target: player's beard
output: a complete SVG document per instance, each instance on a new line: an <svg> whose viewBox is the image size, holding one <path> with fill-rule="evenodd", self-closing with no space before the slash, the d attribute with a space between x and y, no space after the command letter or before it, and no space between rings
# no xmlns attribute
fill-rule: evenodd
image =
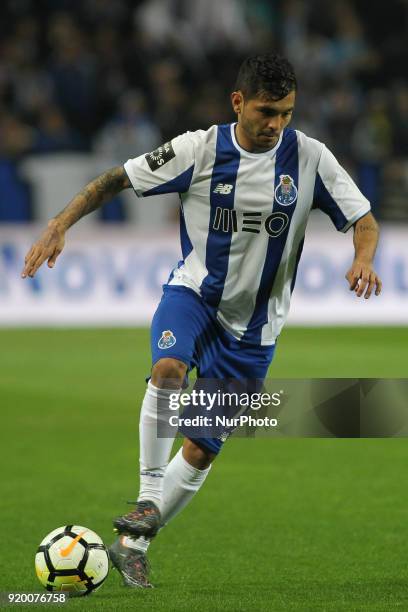
<svg viewBox="0 0 408 612"><path fill-rule="evenodd" d="M252 152L264 152L274 148L277 143L279 139L279 135L274 135L273 138L269 138L263 137L261 128L256 122L246 118L243 113L241 116L240 128L244 131L246 136L252 144Z"/></svg>

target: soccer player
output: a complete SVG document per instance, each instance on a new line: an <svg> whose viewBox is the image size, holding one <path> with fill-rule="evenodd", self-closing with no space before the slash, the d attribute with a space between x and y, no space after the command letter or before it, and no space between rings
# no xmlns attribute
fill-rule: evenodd
<svg viewBox="0 0 408 612"><path fill-rule="evenodd" d="M152 368L140 414L140 488L135 510L115 519L114 524L120 535L109 551L127 586L150 587L146 552L151 540L190 500L203 484L225 438L195 437L186 433L182 447L169 463L174 437L158 437L157 426L168 418L170 394L179 393L188 372L196 367L199 377L208 379L264 380L273 356L276 342L286 319L303 245L306 226L311 208L319 208L329 216L337 230L344 232L354 227L354 260L346 275L350 290L366 298L381 292L381 282L372 265L378 239L378 226L370 211L370 204L324 144L288 127L294 110L297 84L293 68L285 58L272 54L248 57L242 64L231 100L238 122L182 134L148 154L127 161L123 166L108 170L91 182L54 218L26 256L22 277L32 277L46 260L52 269L63 248L66 231L83 216L95 210L123 190L132 187L138 197L175 192L180 193L180 230L182 259L171 273L151 325Z"/></svg>

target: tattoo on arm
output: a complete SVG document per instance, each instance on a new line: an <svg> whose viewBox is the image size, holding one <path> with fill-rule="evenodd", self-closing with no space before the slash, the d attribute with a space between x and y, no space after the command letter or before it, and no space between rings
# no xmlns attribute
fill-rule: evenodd
<svg viewBox="0 0 408 612"><path fill-rule="evenodd" d="M83 196L88 205L92 207L101 201L105 201L118 193L123 189L130 186L129 180L123 168L117 167L108 170L88 184L78 195Z"/></svg>
<svg viewBox="0 0 408 612"><path fill-rule="evenodd" d="M368 232L376 232L377 234L378 230L377 225L372 223L361 223L356 225L355 232L359 234L359 233Z"/></svg>
<svg viewBox="0 0 408 612"><path fill-rule="evenodd" d="M131 186L129 179L123 167L119 166L108 170L96 178L84 187L71 201L62 212L55 217L56 220L62 222L64 227L67 229L77 221L84 216L95 210L111 199L121 191Z"/></svg>
<svg viewBox="0 0 408 612"><path fill-rule="evenodd" d="M353 239L355 250L355 254L356 258L363 258L372 261L376 250L379 234L379 229L375 218L370 214L357 222L354 227L354 235Z"/></svg>

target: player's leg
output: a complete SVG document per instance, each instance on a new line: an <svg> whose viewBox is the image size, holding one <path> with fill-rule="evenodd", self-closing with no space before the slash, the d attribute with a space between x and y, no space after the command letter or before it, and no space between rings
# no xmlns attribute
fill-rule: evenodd
<svg viewBox="0 0 408 612"><path fill-rule="evenodd" d="M231 392L238 386L242 391L257 390L265 377L274 352L274 347L262 347L244 346L226 332L217 326L213 333L216 338L216 353L212 350L214 343L199 339L197 348L200 377L195 387L197 392L201 389L207 393L212 391L216 393L220 390ZM225 440L231 432L220 431L221 436L215 434L211 427L204 427L204 431L198 434L195 428L182 425L179 430L185 435L183 446L173 458L166 469L164 477L161 510L162 525L166 524L180 512L188 504L204 483L210 470L211 464L220 451ZM193 417L201 414L205 407L201 405L197 411L191 404L182 416ZM218 413L223 415L224 405ZM232 388L228 387L231 381ZM228 413L228 417L234 416Z"/></svg>
<svg viewBox="0 0 408 612"><path fill-rule="evenodd" d="M210 471L212 463L217 456L222 447L222 440L211 437L211 431L204 427L204 436L194 437L194 428L182 426L178 428L184 435L183 447L178 451L169 464L165 472L161 508L161 515L162 527L166 524L180 512L188 504L204 483ZM199 376L204 371L206 379L222 378L222 373L225 368L226 375L232 376L225 361L228 357L223 348L223 342L221 330L218 323L212 319L212 324L205 327L204 333L197 338L195 359ZM201 405L197 414L195 407L190 406L183 412L183 416L195 416L205 410L205 406ZM197 380L194 389L200 392L202 380ZM203 390L210 391L205 382ZM210 380L210 385L218 381Z"/></svg>
<svg viewBox="0 0 408 612"><path fill-rule="evenodd" d="M162 528L187 505L202 486L210 470L211 464L216 454L201 448L188 439L184 439L183 446L175 455L165 471L163 482L163 494L160 506L161 510L160 520ZM149 565L146 554L151 538L142 536L136 539L126 535L121 535L110 548L110 555L115 567L119 569L126 586L145 588L153 587L149 580ZM135 516L136 521L146 521L150 516ZM144 509L151 507L151 503L146 499Z"/></svg>
<svg viewBox="0 0 408 612"><path fill-rule="evenodd" d="M166 524L185 508L204 483L210 471L211 464L217 455L209 450L199 446L192 440L185 438L182 446L170 462L166 470L164 478L161 517L162 527Z"/></svg>
<svg viewBox="0 0 408 612"><path fill-rule="evenodd" d="M208 350L209 343L199 342L198 358L201 381L197 381L196 390L202 387L205 392L222 390L228 392L235 391L258 392L266 375L274 353L274 347L244 346L223 330L216 329L216 355L213 350ZM214 438L212 428L204 428L204 435L195 435L195 429L182 425L179 430L186 436L182 447L169 463L164 476L161 509L161 521L164 526L187 505L202 486L211 468L211 464L220 451L227 437L232 431L223 431ZM201 405L197 414L191 405L183 415L195 417L206 407ZM222 406L219 412L221 416L226 406Z"/></svg>
<svg viewBox="0 0 408 612"><path fill-rule="evenodd" d="M142 549L147 549L147 542L140 541L135 543L134 537L144 536L149 539L155 536L161 524L160 511L164 474L168 463L175 435L177 430L169 426L169 419L172 413L170 409L170 402L172 397L180 392L187 370L187 365L178 359L169 357L159 359L153 366L142 405L139 426L140 454L140 482L139 493L135 510L115 519L113 524L119 533L125 534L133 538L133 543L130 539L125 542L131 547Z"/></svg>
<svg viewBox="0 0 408 612"><path fill-rule="evenodd" d="M190 437L185 438L183 446L169 464L164 474L161 510L161 521L164 526L183 509L202 486L210 470L211 464L221 449L227 436L219 436L213 439L210 434L203 437L194 437L188 429L183 432ZM212 349L216 343L216 352L208 350L212 342L205 342L204 350L201 341L201 349L198 361L201 376L214 382L219 380L221 384L224 378L248 381L253 389L253 380L257 386L265 377L274 352L274 347L244 347L226 333L218 331L216 337L216 342L212 344ZM147 549L150 540L139 538L134 545ZM132 550L130 554L141 555L140 551Z"/></svg>
<svg viewBox="0 0 408 612"><path fill-rule="evenodd" d="M170 405L170 398L179 392L187 370L195 366L195 352L196 338L200 336L204 337L209 333L205 330L212 325L210 318L203 308L199 299L191 290L178 287L166 291L152 322L152 355L154 363L142 407L140 423L140 464L141 468L139 497L135 511L115 520L114 524L123 535L113 546L114 563L120 570L125 579L126 584L133 586L149 586L144 562L149 540L156 532L161 523L160 510L164 477L174 438L177 428L169 427ZM170 477L178 478L179 468L175 471L176 463L171 463ZM186 477L182 474L183 484ZM130 567L124 567L127 561ZM191 470L197 469L192 465Z"/></svg>
<svg viewBox="0 0 408 612"><path fill-rule="evenodd" d="M196 346L199 338L208 336L208 329L214 325L200 298L190 289L179 286L167 286L152 321L151 332L152 369L141 411L139 432L140 436L140 488L136 510L114 520L114 524L118 531L134 538L141 535L151 537L155 536L160 524L160 507L164 473L167 466L177 428L170 425L170 418L174 413L171 409L171 400L179 393L187 371L196 365Z"/></svg>
<svg viewBox="0 0 408 612"><path fill-rule="evenodd" d="M114 522L115 526L125 534L133 531L133 536L121 535L110 548L110 554L113 564L120 572L127 586L151 589L152 585L149 580L149 565L146 554L150 539L155 535L161 524L160 508L164 473L167 466L173 442L171 435L158 439L159 423L163 420L163 427L166 428L169 406L169 393L177 392L181 387L188 367L181 361L170 358L162 358L153 366L151 378L148 384L142 405L139 428L140 440L140 486L138 500L134 511L118 518ZM142 533L147 534L136 539Z"/></svg>
<svg viewBox="0 0 408 612"><path fill-rule="evenodd" d="M188 439L184 439L183 445L170 462L164 476L161 521L162 527L166 524L180 512L191 500L201 487L210 471L211 463L216 455L201 448ZM145 588L153 587L149 580L149 572L150 568L146 553L151 540L143 536L135 539L125 535L121 535L110 548L110 554L113 564L120 572L126 586Z"/></svg>

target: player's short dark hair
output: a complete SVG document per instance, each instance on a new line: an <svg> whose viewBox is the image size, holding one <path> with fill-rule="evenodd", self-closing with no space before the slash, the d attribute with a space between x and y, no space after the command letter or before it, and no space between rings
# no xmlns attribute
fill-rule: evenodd
<svg viewBox="0 0 408 612"><path fill-rule="evenodd" d="M269 53L247 57L240 66L235 86L235 91L240 90L243 94L245 99L250 99L259 96L275 100L279 100L285 97L292 91L297 89L297 81L293 67L287 59L277 54Z"/></svg>

